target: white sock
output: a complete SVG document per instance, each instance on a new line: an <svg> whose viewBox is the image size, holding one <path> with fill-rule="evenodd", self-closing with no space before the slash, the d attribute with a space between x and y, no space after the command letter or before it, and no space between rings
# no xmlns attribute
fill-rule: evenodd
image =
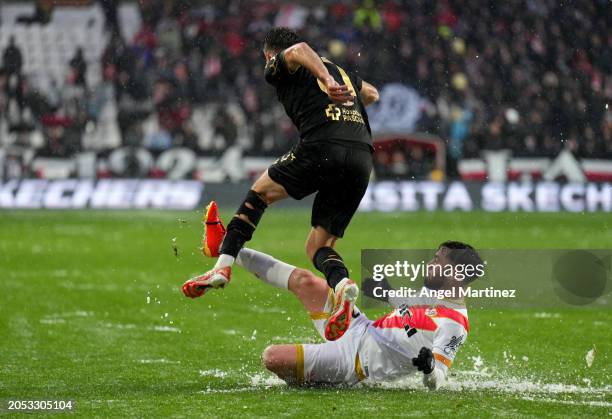
<svg viewBox="0 0 612 419"><path fill-rule="evenodd" d="M336 286L334 289L334 291L335 293L343 287L345 283L349 281L351 279L347 278L343 278Z"/></svg>
<svg viewBox="0 0 612 419"><path fill-rule="evenodd" d="M240 266L252 273L258 278L267 283L275 287L283 289L288 289L288 285L289 277L296 267L278 260L267 254L246 248L242 248L236 259L236 263Z"/></svg>
<svg viewBox="0 0 612 419"><path fill-rule="evenodd" d="M221 254L217 260L216 265L215 263L214 269L217 269L232 266L235 260L234 256L223 254Z"/></svg>

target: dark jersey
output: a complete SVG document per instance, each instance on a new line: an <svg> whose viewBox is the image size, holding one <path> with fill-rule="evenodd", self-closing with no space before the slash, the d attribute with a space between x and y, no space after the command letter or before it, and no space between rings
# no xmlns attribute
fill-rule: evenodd
<svg viewBox="0 0 612 419"><path fill-rule="evenodd" d="M362 87L362 81L358 76L348 74L345 70L326 59L322 59L330 74L338 83L346 85L355 96L350 106L337 104L329 99L324 85L309 71L301 66L292 73L287 67L283 50L268 62L265 69L265 80L276 88L277 96L287 114L298 129L301 139L303 143L334 140L362 143L372 147L372 141L370 128L365 107L359 94Z"/></svg>

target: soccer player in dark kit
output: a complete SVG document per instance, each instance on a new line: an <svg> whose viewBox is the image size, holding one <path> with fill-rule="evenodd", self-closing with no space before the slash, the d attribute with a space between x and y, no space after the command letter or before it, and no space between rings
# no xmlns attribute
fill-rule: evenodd
<svg viewBox="0 0 612 419"><path fill-rule="evenodd" d="M335 304L325 330L327 340L337 340L348 329L358 291L357 285L348 278L348 271L341 257L333 248L338 238L343 237L345 230L357 209L368 185L372 164L372 139L365 106L378 101L378 92L375 87L319 55L292 30L285 28L273 28L265 37L263 52L266 60L265 80L276 89L278 99L299 131L300 139L296 146L270 166L251 188L229 224L219 255L211 254L204 241L204 253L208 256L219 256L213 270L186 282L184 287L196 286L202 296L208 289L223 287L229 283L233 264L242 247L252 236L266 208L273 203L289 196L298 200L316 192L311 219L312 229L307 239L306 252L316 268L324 274L329 285L335 292ZM215 222L217 209L214 205L207 209L206 222Z"/></svg>

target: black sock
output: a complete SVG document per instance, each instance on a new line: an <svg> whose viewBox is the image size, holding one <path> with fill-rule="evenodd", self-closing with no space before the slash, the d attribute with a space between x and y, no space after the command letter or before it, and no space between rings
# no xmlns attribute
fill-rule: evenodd
<svg viewBox="0 0 612 419"><path fill-rule="evenodd" d="M226 234L221 246L220 253L232 256L232 257L236 258L238 254L244 245L252 236L255 230L253 226L239 218L234 217L228 225Z"/></svg>
<svg viewBox="0 0 612 419"><path fill-rule="evenodd" d="M331 247L323 247L318 249L313 258L313 262L316 268L324 274L330 288L335 289L336 285L344 278L348 277L348 271L341 256Z"/></svg>
<svg viewBox="0 0 612 419"><path fill-rule="evenodd" d="M239 208L236 214L227 227L226 235L221 246L220 253L236 257L246 242L250 240L267 206L260 196L254 190L249 190L245 199ZM248 221L240 218L241 215L246 217Z"/></svg>

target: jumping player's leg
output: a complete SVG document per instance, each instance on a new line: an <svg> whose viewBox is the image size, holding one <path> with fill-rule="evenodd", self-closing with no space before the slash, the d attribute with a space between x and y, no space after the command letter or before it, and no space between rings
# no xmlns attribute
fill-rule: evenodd
<svg viewBox="0 0 612 419"><path fill-rule="evenodd" d="M298 200L316 191L312 181L313 175L312 167L313 161L308 154L300 151L300 147L296 146L270 166L266 172L255 182L233 219L228 225L226 237L221 248L221 254L214 269L221 269L232 265L238 253L245 243L250 240L267 206L289 196Z"/></svg>
<svg viewBox="0 0 612 419"><path fill-rule="evenodd" d="M318 151L320 152L321 176L312 209L311 224L313 228L310 233L306 243L306 253L317 269L323 273L330 287L337 291L339 283L350 275L342 258L334 248L338 238L342 238L346 229L350 223L366 191L372 167L372 156L368 148L356 147L347 144L341 145L333 143Z"/></svg>
<svg viewBox="0 0 612 419"><path fill-rule="evenodd" d="M241 248L235 261L240 266L252 273L258 278L272 286L282 289L287 289L294 293L310 314L318 331L323 335L324 324L333 304L333 295L329 290L325 281L307 270L301 269L276 259L270 255L247 248ZM206 208L203 221L205 228L202 244L202 253L208 257L217 257L220 253L221 245L226 235L226 230L219 216L217 203L213 201ZM214 270L190 279L183 284L182 291L187 297L198 298L211 289L225 286L230 279L214 283L211 278L211 273L215 274Z"/></svg>
<svg viewBox="0 0 612 419"><path fill-rule="evenodd" d="M306 252L313 261L318 270L324 273L327 283L330 288L332 298L331 307L325 324L324 337L329 340L335 340L341 337L348 328L352 318L358 315L359 311L354 304L358 293L357 285L348 278L349 274L342 258L333 248L338 238L320 226L312 228L306 244Z"/></svg>
<svg viewBox="0 0 612 419"><path fill-rule="evenodd" d="M323 273L330 288L335 290L337 285L345 278L349 276L348 271L341 256L333 249L338 237L327 231L324 227L317 225L312 228L306 242L306 252L310 260L312 260L314 265L319 271Z"/></svg>
<svg viewBox="0 0 612 419"><path fill-rule="evenodd" d="M273 203L286 198L288 195L284 187L271 179L266 171L254 184L247 194L245 198L227 227L227 232L221 248L220 256L215 265L214 269L218 269L230 266L233 264L240 250L246 242L250 240L266 208Z"/></svg>
<svg viewBox="0 0 612 419"><path fill-rule="evenodd" d="M326 326L326 339L335 340L339 338L348 330L353 314L353 308L358 292L357 285L349 279L349 272L340 254L333 248L338 238L343 237L345 231L354 215L367 188L372 163L370 151L356 150L345 147L337 147L330 151L329 161L336 164L337 169L327 176L327 180L317 194L313 206L311 224L313 228L307 241L306 250L316 268L324 274L329 286L335 293L335 304Z"/></svg>

